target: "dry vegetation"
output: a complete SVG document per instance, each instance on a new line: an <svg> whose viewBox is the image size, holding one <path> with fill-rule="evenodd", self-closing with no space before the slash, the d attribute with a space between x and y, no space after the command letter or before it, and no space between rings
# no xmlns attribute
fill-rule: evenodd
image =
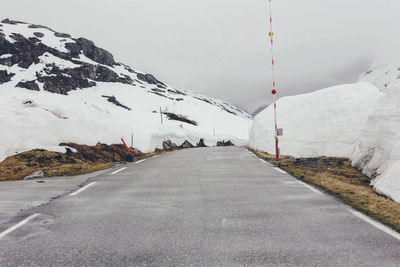
<svg viewBox="0 0 400 267"><path fill-rule="evenodd" d="M400 203L397 203L383 196L377 194L369 185L370 180L357 169L351 166L351 162L347 159L343 158L321 157L311 158L295 158L286 156L282 157L281 161L276 162L274 156L264 153L256 151L251 151L259 157L279 167L299 179L307 183L318 186L325 191L335 196L356 209L376 219L400 232Z"/></svg>
<svg viewBox="0 0 400 267"><path fill-rule="evenodd" d="M69 151L66 153L60 153L43 150L33 150L25 152L9 157L0 163L0 181L11 180L20 180L29 175L38 171L43 171L45 177L60 176L69 176L83 174L105 169L110 168L113 164L124 161L125 149L123 145L107 145L98 143L94 146L80 145L71 143L61 144L76 149L79 153L73 153ZM132 150L135 156L135 160L138 160L167 152L164 150L157 150L151 153L142 153L136 150Z"/></svg>

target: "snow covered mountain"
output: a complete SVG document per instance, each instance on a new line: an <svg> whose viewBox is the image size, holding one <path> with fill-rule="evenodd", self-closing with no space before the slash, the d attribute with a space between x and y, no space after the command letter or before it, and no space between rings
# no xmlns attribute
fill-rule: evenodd
<svg viewBox="0 0 400 267"><path fill-rule="evenodd" d="M213 145L220 140L230 140L236 144L245 144L248 139L248 131L252 121L251 116L226 102L190 92L177 90L156 79L153 75L140 72L114 60L112 54L84 38L74 38L67 34L56 32L47 27L5 19L0 24L0 123L0 161L14 153L31 149L40 148L65 151L57 145L63 142L74 142L83 144L108 143L120 143L119 139L123 136L130 140L130 135L134 134L134 146L145 152L161 146L163 141L169 139L179 144L186 140L194 144L202 137L207 145Z"/></svg>
<svg viewBox="0 0 400 267"><path fill-rule="evenodd" d="M366 70L359 78L359 83L332 87L320 90L312 93L278 99L278 126L284 129L284 136L280 138L281 154L298 157L330 156L351 158L353 165L362 169L365 174L371 178L371 183L376 191L390 197L400 203L400 130L400 63L394 64L375 64ZM271 106L255 117L250 136L250 146L259 150L274 153L274 133L273 110Z"/></svg>
<svg viewBox="0 0 400 267"><path fill-rule="evenodd" d="M380 91L386 92L396 84L400 81L400 64L397 62L390 63L375 63L368 68L365 72L361 74L358 80L360 82L368 82L376 86L382 90Z"/></svg>

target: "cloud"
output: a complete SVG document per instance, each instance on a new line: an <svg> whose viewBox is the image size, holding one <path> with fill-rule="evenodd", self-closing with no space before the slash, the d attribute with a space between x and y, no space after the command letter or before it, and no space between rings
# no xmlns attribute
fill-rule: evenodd
<svg viewBox="0 0 400 267"><path fill-rule="evenodd" d="M55 29L91 39L114 54L118 60L140 70L155 74L162 80L181 89L189 89L228 101L251 110L270 101L271 79L269 47L267 36L267 0L246 0L106 0L88 1L20 0L4 2L0 11L0 16L46 25ZM400 2L395 0L378 1L374 0L306 0L300 1L281 0L273 2L274 25L275 29L278 91L280 96L291 95L312 91L327 86L355 81L360 73L375 59L398 57L400 42L398 35Z"/></svg>

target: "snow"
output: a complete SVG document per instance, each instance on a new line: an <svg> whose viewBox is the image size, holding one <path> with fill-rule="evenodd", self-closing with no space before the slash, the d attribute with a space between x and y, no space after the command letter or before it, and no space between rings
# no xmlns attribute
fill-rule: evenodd
<svg viewBox="0 0 400 267"><path fill-rule="evenodd" d="M8 58L12 56L11 54L4 54L0 56L0 59L4 59Z"/></svg>
<svg viewBox="0 0 400 267"><path fill-rule="evenodd" d="M388 63L376 63L372 65L360 76L358 80L368 82L376 86L382 90L380 91L386 92L395 84L400 81L400 65L399 61Z"/></svg>
<svg viewBox="0 0 400 267"><path fill-rule="evenodd" d="M400 82L392 82L387 94L383 95L380 99L369 117L368 121L358 140L355 151L351 158L354 165L362 169L364 174L373 178L372 183L376 191L389 197L400 203L400 109Z"/></svg>
<svg viewBox="0 0 400 267"><path fill-rule="evenodd" d="M29 24L19 23L14 25L10 24L0 23L2 31L5 35L6 40L12 43L15 43L15 40L10 37L13 33L22 34L25 38L29 38L34 37L39 39L43 44L47 46L58 50L65 53L69 52L65 47L65 43L75 42L72 38L55 37L55 32L49 29L45 28L29 28ZM44 34L44 37L37 37L33 34L36 32Z"/></svg>
<svg viewBox="0 0 400 267"><path fill-rule="evenodd" d="M46 65L55 64L60 70L79 67L78 61L75 57L75 63L69 60L59 58L50 53L46 53L39 57L39 63L30 65L26 70L16 64L11 67L0 65L0 69L15 74L8 83L0 84L0 124L2 128L0 132L0 161L16 153L34 149L46 149L52 151L65 152L66 148L58 144L72 142L81 144L94 145L98 142L109 144L121 143L120 138L124 137L129 141L132 134L134 135L134 146L144 152L152 151L156 148L162 148L163 141L170 140L180 146L186 139L194 145L202 138L207 145L215 145L217 141L230 140L237 145L248 145L248 135L252 120L249 115L222 101L186 91L178 91L172 87L138 81L137 74L129 72L124 65L105 66L98 63L81 54L79 56L80 61L110 69L121 75L129 76L135 83L131 84L96 82L96 86L84 89L72 90L66 95L55 94L44 90L44 84L37 81L37 75L46 76ZM36 31L45 35L37 38L45 45L67 53L65 42L75 42L73 38L57 38L52 30L45 28L29 28L29 24L20 23L13 25L3 23L1 28L8 41L15 42L10 36L14 33L22 34L26 38L34 37ZM161 124L159 109L165 112L173 113L197 122L197 126L179 121L170 120L163 114L163 124ZM34 91L16 87L20 81L35 81L41 91ZM131 109L127 110L112 103L105 96L113 96L122 104ZM0 55L3 59L10 55ZM156 95L154 90L163 95Z"/></svg>
<svg viewBox="0 0 400 267"><path fill-rule="evenodd" d="M349 158L352 154L356 142L362 129L365 127L368 117L382 93L374 86L365 82L354 84L342 85L324 89L311 93L281 98L277 101L278 117L278 127L284 129L284 136L280 137L279 142L282 155L290 155L296 157L332 156ZM271 105L255 117L250 134L250 146L258 150L275 153L273 105Z"/></svg>
<svg viewBox="0 0 400 267"><path fill-rule="evenodd" d="M71 142L94 145L98 142L110 144L120 143L120 138L124 137L129 140L132 133L134 136L134 146L147 153L157 148L162 148L162 142L168 139L180 145L186 140L196 144L201 137L205 139L206 144L213 145L220 140L230 140L239 146L247 143L248 135L248 124L252 119L232 115L218 108L194 99L173 104L174 101L149 93L144 89L122 84L99 83L96 87L71 92L68 96L54 94L44 91L39 92L5 86L0 86L1 97L0 102L0 121L2 128L8 130L0 132L0 160L15 153L38 148L54 150L54 147L63 142ZM177 121L168 120L164 115L163 125L160 122L160 114L151 112L159 109L159 106L177 114L187 115L189 119L197 121L200 126L196 126ZM102 95L113 95L121 102L132 109L132 112L117 106L107 101ZM216 135L214 138L213 132L214 124L216 128Z"/></svg>

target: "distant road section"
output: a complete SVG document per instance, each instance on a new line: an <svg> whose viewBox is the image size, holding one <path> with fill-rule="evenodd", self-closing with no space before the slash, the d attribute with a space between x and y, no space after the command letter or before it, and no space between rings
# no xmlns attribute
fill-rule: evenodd
<svg viewBox="0 0 400 267"><path fill-rule="evenodd" d="M130 164L107 171L72 186L73 177L68 182L62 181L69 190L64 191L54 185L60 196L40 206L28 208L17 214L3 213L5 200L0 200L0 233L4 233L0 239L0 266L177 266L400 266L400 243L395 232L386 231L357 213L349 211L349 207L314 188L299 182L285 172L281 172L268 163L261 161L245 149L238 147L206 148L181 150L148 159L138 164ZM13 190L17 191L33 181L22 181L5 184L10 195ZM0 182L0 196L4 193Z"/></svg>

